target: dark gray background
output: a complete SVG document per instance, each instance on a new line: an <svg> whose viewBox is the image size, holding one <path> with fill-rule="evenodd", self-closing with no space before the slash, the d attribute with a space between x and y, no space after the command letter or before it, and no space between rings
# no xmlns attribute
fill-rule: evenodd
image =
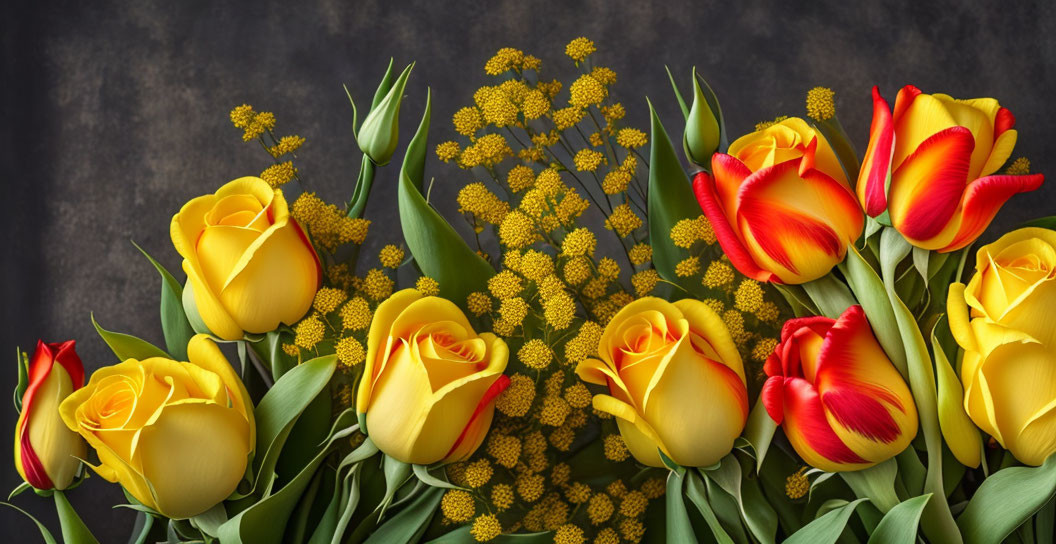
<svg viewBox="0 0 1056 544"><path fill-rule="evenodd" d="M1016 115L1020 139L1014 156L1029 156L1037 172L1056 168L1056 107L1053 97L1056 14L1053 2L914 2L817 0L803 3L593 1L543 4L520 0L401 3L381 0L226 4L202 1L58 2L7 5L0 20L3 54L0 160L3 187L0 346L2 391L12 390L14 371L9 354L16 344L30 349L38 336L53 342L73 337L89 370L115 361L89 324L90 311L107 327L158 341L158 276L128 241L134 239L175 272L179 264L168 238L169 219L183 202L238 176L260 173L268 159L256 144L244 144L226 117L231 107L245 102L277 114L280 133L297 133L309 138L297 164L311 188L336 201L349 197L358 164L344 82L365 106L390 54L399 62L417 61L404 112L406 136L420 113L426 83L434 89L434 143L451 136L449 117L483 81L482 64L500 46L520 47L542 58L553 76L570 72L562 47L580 34L598 43L597 61L619 72L618 88L632 124L647 129L644 96L653 97L673 134L682 130L663 69L666 62L687 82L689 67L696 64L718 93L734 135L776 115L801 115L804 91L818 84L836 89L840 119L863 150L871 114L870 87L878 83L889 100L905 82L963 97L995 96ZM134 513L109 507L122 499L119 490L96 477L70 495L102 542L120 542L130 529ZM1056 184L1051 182L1035 193L1015 198L1002 210L994 226L1004 230L1026 219L1055 212ZM426 175L436 176L434 199L446 213L454 212L454 194L467 178L431 158ZM396 227L392 167L378 179L368 212L376 222ZM6 541L36 541L31 523L4 508L2 532ZM57 528L49 501L28 494L14 500ZM18 483L9 446L0 447L3 495ZM373 229L373 244L394 241L398 229ZM3 433L13 433L14 410L3 407Z"/></svg>

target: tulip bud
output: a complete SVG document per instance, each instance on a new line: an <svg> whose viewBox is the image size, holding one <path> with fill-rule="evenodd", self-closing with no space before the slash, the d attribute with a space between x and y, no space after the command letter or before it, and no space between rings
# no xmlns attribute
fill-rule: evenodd
<svg viewBox="0 0 1056 544"><path fill-rule="evenodd" d="M84 385L84 372L82 363L74 349L75 341L47 344L39 340L28 369L28 386L23 393L21 411L15 430L15 461L16 469L25 481L35 488L45 490L52 489L61 490L70 486L78 472L82 458L86 458L86 443L78 434L68 429L60 416L59 405L68 395Z"/></svg>
<svg viewBox="0 0 1056 544"><path fill-rule="evenodd" d="M694 96L693 103L687 117L683 143L686 155L691 162L703 166L709 165L713 154L718 150L720 136L720 132L716 117L709 106L699 82L694 68L693 72Z"/></svg>
<svg viewBox="0 0 1056 544"><path fill-rule="evenodd" d="M406 83L414 64L411 64L404 70L396 81L389 89L384 98L371 109L358 131L357 138L360 149L365 154L376 164L381 165L387 164L391 159L398 145L398 121L400 108Z"/></svg>

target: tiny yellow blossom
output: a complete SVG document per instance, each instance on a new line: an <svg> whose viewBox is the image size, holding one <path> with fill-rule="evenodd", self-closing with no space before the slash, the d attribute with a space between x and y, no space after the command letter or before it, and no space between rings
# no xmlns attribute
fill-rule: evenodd
<svg viewBox="0 0 1056 544"><path fill-rule="evenodd" d="M735 277L733 269L726 263L719 261L712 261L709 265L703 277L702 282L706 287L713 288L717 288L732 283Z"/></svg>
<svg viewBox="0 0 1056 544"><path fill-rule="evenodd" d="M426 296L437 296L439 293L439 283L433 278L426 276L421 276L416 280L415 289Z"/></svg>
<svg viewBox="0 0 1056 544"><path fill-rule="evenodd" d="M583 544L586 540L582 529L575 525L571 524L564 524L557 528L554 535L554 544Z"/></svg>
<svg viewBox="0 0 1056 544"><path fill-rule="evenodd" d="M362 363L365 359L365 351L361 342L353 337L349 336L341 339L337 344L335 348L338 359L341 364L348 367L354 366Z"/></svg>
<svg viewBox="0 0 1056 544"><path fill-rule="evenodd" d="M585 321L580 327L579 331L575 337L567 342L565 348L565 357L569 364L574 364L584 360L589 357L596 356L598 352L598 347L603 329L598 323L591 321Z"/></svg>
<svg viewBox="0 0 1056 544"><path fill-rule="evenodd" d="M554 295L543 303L544 309L544 318L548 324L557 330L562 330L568 327L571 323L575 316L575 301L569 294L562 292Z"/></svg>
<svg viewBox="0 0 1056 544"><path fill-rule="evenodd" d="M593 256L597 243L595 235L588 229L584 227L580 227L568 233L562 241L562 254L568 256Z"/></svg>
<svg viewBox="0 0 1056 544"><path fill-rule="evenodd" d="M564 279L571 285L579 285L591 277L591 272L590 262L588 258L582 256L578 256L570 259L566 262L563 268Z"/></svg>
<svg viewBox="0 0 1056 544"><path fill-rule="evenodd" d="M783 121L788 119L788 116L777 116L774 120L770 121L764 121L760 122L755 125L755 131L761 131L766 129Z"/></svg>
<svg viewBox="0 0 1056 544"><path fill-rule="evenodd" d="M456 198L459 205L459 212L472 214L478 218L490 224L501 224L509 211L509 204L501 199L487 188L483 182L469 183L461 189Z"/></svg>
<svg viewBox="0 0 1056 544"><path fill-rule="evenodd" d="M561 396L548 396L543 399L543 404L538 416L541 424L556 427L563 424L570 411L570 407L567 402Z"/></svg>
<svg viewBox="0 0 1056 544"><path fill-rule="evenodd" d="M325 334L325 325L318 315L314 313L300 322L295 326L295 344L301 348L311 350L322 340Z"/></svg>
<svg viewBox="0 0 1056 544"><path fill-rule="evenodd" d="M518 351L518 359L529 368L538 369L542 369L549 365L553 357L551 350L541 339L535 338L525 343ZM522 300L520 299L509 299L512 300Z"/></svg>
<svg viewBox="0 0 1056 544"><path fill-rule="evenodd" d="M464 136L472 136L485 125L483 123L483 118L480 111L472 107L463 107L454 114L452 120L456 132Z"/></svg>
<svg viewBox="0 0 1056 544"><path fill-rule="evenodd" d="M242 104L231 111L230 116L231 121L236 128L241 128L243 129L249 126L255 115L252 107L246 104Z"/></svg>
<svg viewBox="0 0 1056 544"><path fill-rule="evenodd" d="M594 172L602 164L607 161L603 153L590 149L582 149L574 156L573 161L578 171L587 171Z"/></svg>
<svg viewBox="0 0 1056 544"><path fill-rule="evenodd" d="M535 250L528 250L522 257L520 263L520 269L523 275L528 279L533 281L537 281L553 273L554 267L551 257L545 253Z"/></svg>
<svg viewBox="0 0 1056 544"><path fill-rule="evenodd" d="M755 345L752 350L751 356L753 360L760 362L764 362L774 351L778 343L776 339L772 338L761 338Z"/></svg>
<svg viewBox="0 0 1056 544"><path fill-rule="evenodd" d="M490 462L486 459L481 458L468 464L466 467L464 477L466 483L469 487L476 488L484 486L491 480L493 473L493 469Z"/></svg>
<svg viewBox="0 0 1056 544"><path fill-rule="evenodd" d="M502 532L502 527L496 516L492 514L487 514L477 517L474 521L471 531L471 534L477 542L488 542L499 536Z"/></svg>
<svg viewBox="0 0 1056 544"><path fill-rule="evenodd" d="M498 511L505 511L512 505L515 499L513 488L507 484L497 484L492 489L491 498L492 503Z"/></svg>
<svg viewBox="0 0 1056 544"><path fill-rule="evenodd" d="M506 47L498 50L498 52L485 63L485 73L494 76L499 75L512 69L519 70L524 58L524 53L520 50L514 48Z"/></svg>
<svg viewBox="0 0 1056 544"><path fill-rule="evenodd" d="M610 497L606 494L602 493L598 493L592 496L588 504L587 511L588 516L592 524L599 525L605 522L611 517L615 510L615 508Z"/></svg>
<svg viewBox="0 0 1056 544"><path fill-rule="evenodd" d="M603 84L589 74L584 74L571 84L569 88L570 97L568 102L573 106L584 108L599 104L604 100L607 95L607 89Z"/></svg>
<svg viewBox="0 0 1056 544"><path fill-rule="evenodd" d="M513 192L519 192L531 187L535 184L535 173L530 167L522 165L518 165L510 169L507 175L507 184Z"/></svg>
<svg viewBox="0 0 1056 544"><path fill-rule="evenodd" d="M636 491L630 491L621 499L619 511L622 516L631 518L635 518L644 514L648 504L648 500L643 492L635 490Z"/></svg>
<svg viewBox="0 0 1056 544"><path fill-rule="evenodd" d="M700 240L700 224L697 218L692 219L683 219L678 221L670 230L670 237L676 246L687 249Z"/></svg>
<svg viewBox="0 0 1056 544"><path fill-rule="evenodd" d="M607 257L603 257L598 264L598 273L602 276L612 279L616 279L620 273L620 267L614 259Z"/></svg>
<svg viewBox="0 0 1056 544"><path fill-rule="evenodd" d="M457 523L462 523L468 521L475 515L475 502L472 496L467 491L456 489L452 489L445 492L441 502L441 510L445 518Z"/></svg>
<svg viewBox="0 0 1056 544"><path fill-rule="evenodd" d="M399 267L403 260L405 255L404 250L392 244L388 244L381 249L379 253L379 260L382 266L393 269Z"/></svg>
<svg viewBox="0 0 1056 544"><path fill-rule="evenodd" d="M361 330L368 327L372 318L372 312L368 303L363 297L355 297L343 306L340 313L343 328L349 330Z"/></svg>
<svg viewBox="0 0 1056 544"><path fill-rule="evenodd" d="M445 163L457 158L461 150L461 149L458 143L453 141L446 141L437 145L436 150L436 154L439 159Z"/></svg>
<svg viewBox="0 0 1056 544"><path fill-rule="evenodd" d="M656 499L662 496L666 493L666 485L663 478L655 477L648 480L642 484L641 489L642 493L650 500Z"/></svg>
<svg viewBox="0 0 1056 544"><path fill-rule="evenodd" d="M807 92L806 103L806 109L809 117L819 121L827 120L832 118L836 115L836 111L834 101L834 91L828 88L822 87L815 87Z"/></svg>
<svg viewBox="0 0 1056 544"><path fill-rule="evenodd" d="M643 221L631 208L628 204L620 204L613 209L605 224L606 228L615 232L622 238L628 236L643 225Z"/></svg>
<svg viewBox="0 0 1056 544"><path fill-rule="evenodd" d="M313 307L322 314L327 314L336 310L338 306L342 304L348 296L343 290L329 287L323 287L318 290L313 301Z"/></svg>
<svg viewBox="0 0 1056 544"><path fill-rule="evenodd" d="M582 482L574 482L565 490L565 494L568 501L574 504L582 504L587 502L590 498L590 487Z"/></svg>
<svg viewBox="0 0 1056 544"><path fill-rule="evenodd" d="M279 187L287 183L295 177L297 173L297 169L293 165L292 161L287 161L272 165L263 171L259 177L266 182L273 188Z"/></svg>
<svg viewBox="0 0 1056 544"><path fill-rule="evenodd" d="M629 451L621 435L617 434L611 434L604 437L604 454L607 459L618 462L626 460L629 456Z"/></svg>
<svg viewBox="0 0 1056 544"><path fill-rule="evenodd" d="M558 131L562 131L572 127L579 123L585 117L585 111L579 107L571 106L557 110L552 113L553 122Z"/></svg>
<svg viewBox="0 0 1056 544"><path fill-rule="evenodd" d="M472 292L467 297L467 307L471 313L477 316L481 316L490 312L492 308L491 298L485 293L481 292Z"/></svg>
<svg viewBox="0 0 1056 544"><path fill-rule="evenodd" d="M514 374L510 379L510 385L501 393L496 401L496 409L507 416L512 417L522 417L528 413L534 400L536 392L534 381L528 376L521 374Z"/></svg>
<svg viewBox="0 0 1056 544"><path fill-rule="evenodd" d="M629 252L629 258L634 265L639 266L649 262L652 258L652 248L648 244L640 243L632 247Z"/></svg>
<svg viewBox="0 0 1056 544"><path fill-rule="evenodd" d="M363 291L372 299L376 301L380 301L387 298L392 294L394 283L392 279L381 270L376 268L368 271L363 283Z"/></svg>
<svg viewBox="0 0 1056 544"><path fill-rule="evenodd" d="M795 500L801 498L806 495L809 490L810 485L808 477L804 473L807 467L803 466L798 471L786 477L785 493L789 498Z"/></svg>
<svg viewBox="0 0 1056 544"><path fill-rule="evenodd" d="M756 311L755 313L758 319L767 323L775 322L779 319L780 313L779 308L773 303L768 301L762 303Z"/></svg>
<svg viewBox="0 0 1056 544"><path fill-rule="evenodd" d="M525 119L532 120L540 118L550 110L551 104L549 99L541 90L535 89L526 93L523 101L521 105L521 111L523 112Z"/></svg>
<svg viewBox="0 0 1056 544"><path fill-rule="evenodd" d="M606 174L602 182L602 190L607 194L612 195L621 193L627 190L633 178L633 174L623 169L610 169Z"/></svg>
<svg viewBox="0 0 1056 544"><path fill-rule="evenodd" d="M543 476L538 474L525 474L520 476L516 480L516 486L518 494L527 502L534 502L540 498L545 489L545 480Z"/></svg>
<svg viewBox="0 0 1056 544"><path fill-rule="evenodd" d="M611 85L615 83L617 79L617 74L611 68L598 66L593 68L591 72L592 77L605 85Z"/></svg>
<svg viewBox="0 0 1056 544"><path fill-rule="evenodd" d="M631 282L637 296L642 297L648 295L653 291L660 280L658 272L654 269L647 269L635 273L631 278Z"/></svg>
<svg viewBox="0 0 1056 544"><path fill-rule="evenodd" d="M488 281L488 288L493 295L500 300L503 300L517 296L523 288L520 278L515 274L508 270L504 270L491 277Z"/></svg>
<svg viewBox="0 0 1056 544"><path fill-rule="evenodd" d="M574 39L566 45L565 52L567 56L574 60L577 64L585 60L588 56L596 51L594 42L584 37L579 37Z"/></svg>
<svg viewBox="0 0 1056 544"><path fill-rule="evenodd" d="M534 243L539 237L535 230L535 226L530 217L519 211L512 211L503 218L499 227L499 236L500 240L505 246L516 249L526 247Z"/></svg>
<svg viewBox="0 0 1056 544"><path fill-rule="evenodd" d="M735 300L735 306L738 310L751 313L757 311L764 301L763 299L764 295L762 288L757 281L750 279L743 279L734 294Z"/></svg>
<svg viewBox="0 0 1056 544"><path fill-rule="evenodd" d="M687 277L695 275L700 272L700 263L699 258L695 256L691 256L677 263L675 269L675 273L680 277Z"/></svg>
<svg viewBox="0 0 1056 544"><path fill-rule="evenodd" d="M521 443L520 439L514 436L498 434L493 433L488 440L487 450L488 454L494 458L498 465L508 468L513 468L518 462L521 452Z"/></svg>
<svg viewBox="0 0 1056 544"><path fill-rule="evenodd" d="M527 315L528 311L528 304L522 297L513 297L502 300L500 304L499 313L502 320L512 326L520 326Z"/></svg>
<svg viewBox="0 0 1056 544"><path fill-rule="evenodd" d="M632 149L644 146L648 143L648 137L643 131L632 128L623 128L618 131L616 137L618 145L619 145L628 149Z"/></svg>
<svg viewBox="0 0 1056 544"><path fill-rule="evenodd" d="M1019 157L1012 162L1005 170L1005 175L1025 175L1030 173L1030 161L1025 157Z"/></svg>

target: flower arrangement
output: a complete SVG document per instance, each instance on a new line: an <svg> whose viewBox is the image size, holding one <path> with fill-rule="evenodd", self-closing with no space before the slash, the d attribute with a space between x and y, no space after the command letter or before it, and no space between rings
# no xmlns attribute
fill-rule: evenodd
<svg viewBox="0 0 1056 544"><path fill-rule="evenodd" d="M259 142L271 162L258 176L241 177L183 205L173 216L170 235L183 267L174 275L146 253L161 277L161 343L95 327L119 361L87 376L72 342L38 344L32 356L19 351L15 467L26 483L16 489L54 498L65 542L96 542L65 496L91 473L122 486L138 517L132 541L240 543L549 542L564 544L643 542L1051 542L1056 505L1056 325L1048 316L1056 291L1056 220L1040 218L971 252L1006 199L1042 185L1025 159L1010 160L1017 137L1013 115L992 98L961 100L905 86L891 106L875 87L869 145L860 158L837 117L833 91L818 87L807 93L805 117L778 117L731 141L716 94L694 70L689 88L670 80L685 123L681 146L689 171L651 104L649 131L627 125L616 72L600 63L593 41L576 37L564 51L579 73L571 82L548 79L541 59L514 48L501 48L484 66L486 82L450 120L455 138L430 146L430 97L411 140L401 141L399 114L413 66L386 71L362 120L349 91L362 164L348 202L326 203L294 165L305 138L278 133L276 116L242 104L229 113L245 142ZM392 173L399 193L381 217L397 212L402 236L371 256L360 250L377 223L363 217L372 185L380 173ZM464 185L457 193L459 231L433 208L424 159L432 151ZM385 169L403 145L402 166Z"/></svg>

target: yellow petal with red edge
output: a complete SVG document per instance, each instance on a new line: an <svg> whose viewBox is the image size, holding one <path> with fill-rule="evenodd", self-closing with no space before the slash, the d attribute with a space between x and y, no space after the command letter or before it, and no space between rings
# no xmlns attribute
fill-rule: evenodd
<svg viewBox="0 0 1056 544"><path fill-rule="evenodd" d="M28 418L19 418L20 424L15 427L19 429L26 425L25 431L29 436L29 442L39 462L55 489L63 490L71 484L79 469L80 459L86 458L86 444L80 436L65 426L58 412L59 405L73 390L72 378L61 364L53 363L46 377L35 392L32 409L28 411ZM16 451L15 460L22 471L19 452Z"/></svg>
<svg viewBox="0 0 1056 544"><path fill-rule="evenodd" d="M939 132L958 125L942 101L929 94L917 94L903 106L900 102L905 94L904 90L899 93L894 112L895 134L895 146L892 161L892 168L897 169L925 141Z"/></svg>
<svg viewBox="0 0 1056 544"><path fill-rule="evenodd" d="M156 421L142 429L137 450L142 462L143 475L153 489L158 511L174 519L187 518L201 513L224 500L235 490L246 469L250 447L250 429L244 417L234 409L206 402L187 401L167 406Z"/></svg>
<svg viewBox="0 0 1056 544"><path fill-rule="evenodd" d="M658 449L668 455L668 451L651 425L638 414L633 407L626 403L608 395L595 395L592 402L594 409L615 416L622 436L629 450L638 461L646 465L654 467L663 467L664 464L659 454Z"/></svg>
<svg viewBox="0 0 1056 544"><path fill-rule="evenodd" d="M201 334L193 336L187 347L188 358L190 362L220 377L227 390L227 394L231 397L232 405L247 421L250 427L250 443L255 445L255 425L252 400L239 376L216 344L206 335Z"/></svg>
<svg viewBox="0 0 1056 544"><path fill-rule="evenodd" d="M937 133L925 140L893 171L888 196L888 206L893 226L917 246L927 249L937 249L948 243L955 233L943 231L954 216L965 187L974 143L970 131L962 127L955 126Z"/></svg>
<svg viewBox="0 0 1056 544"><path fill-rule="evenodd" d="M1023 434L1024 428L1032 422L1044 418L1053 408L1053 401L1056 397L1056 360L1050 348L1034 342L1012 342L993 349L979 371L986 379L993 405L994 418L1003 438L1003 444L1018 459L1027 464L1040 465L1048 455L1056 452L1056 438L1051 427L1047 436L1036 431L1045 429L1043 425L1027 434Z"/></svg>
<svg viewBox="0 0 1056 544"><path fill-rule="evenodd" d="M995 140L994 122L999 105L994 99L978 99L973 102L956 100L949 96L936 94L936 98L943 102L947 110L957 124L970 130L973 136L975 143L970 164L968 179L974 179L980 176L991 154Z"/></svg>
<svg viewBox="0 0 1056 544"><path fill-rule="evenodd" d="M319 284L319 267L313 249L305 244L301 236L292 225L288 224L262 235L245 253L220 294L220 298L244 330L253 333L263 333L276 329L281 323L293 324L303 317L310 308Z"/></svg>
<svg viewBox="0 0 1056 544"><path fill-rule="evenodd" d="M864 459L844 444L830 426L818 393L809 382L801 378L785 378L782 385L783 415L782 428L796 452L810 465L829 472L834 472L866 468L872 464L868 459Z"/></svg>
<svg viewBox="0 0 1056 544"><path fill-rule="evenodd" d="M377 306L373 316L367 339L367 351L363 374L358 385L356 411L361 414L366 412L369 405L374 383L388 356L389 350L387 346L392 324L406 307L423 296L417 289L405 289L395 293Z"/></svg>
<svg viewBox="0 0 1056 544"><path fill-rule="evenodd" d="M1042 185L1044 178L1043 174L1016 175L997 175L976 179L970 182L964 192L956 218L951 224L957 226L956 234L950 242L940 249L941 253L958 250L974 242L989 225L1002 205L1015 194L1037 190Z"/></svg>
<svg viewBox="0 0 1056 544"><path fill-rule="evenodd" d="M862 163L856 188L859 201L866 213L874 218L879 215L887 208L887 182L892 170L892 156L894 149L894 125L890 108L879 92L878 87L874 86L872 90L873 106L873 117L871 122L869 142Z"/></svg>

